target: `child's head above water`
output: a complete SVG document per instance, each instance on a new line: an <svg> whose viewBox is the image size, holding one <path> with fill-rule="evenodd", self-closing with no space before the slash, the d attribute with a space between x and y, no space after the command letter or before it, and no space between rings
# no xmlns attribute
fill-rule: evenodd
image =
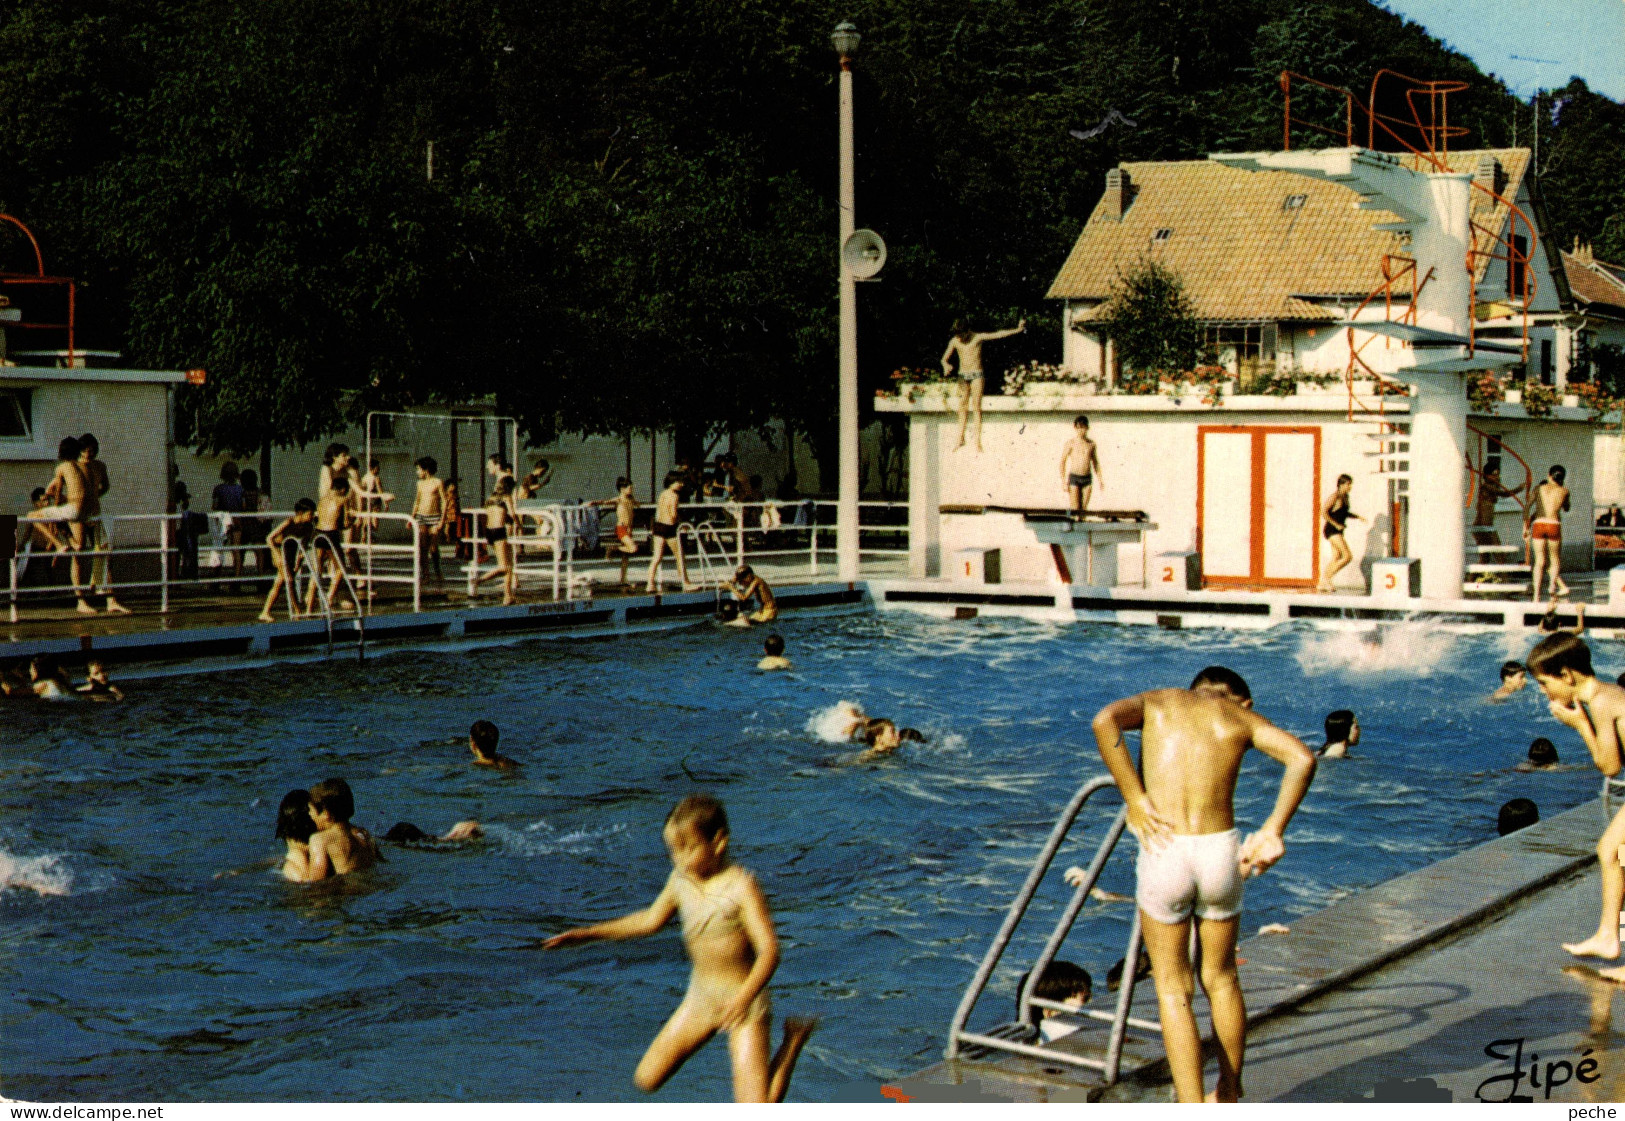
<svg viewBox="0 0 1625 1121"><path fill-rule="evenodd" d="M309 812L312 796L310 792L302 789L296 789L286 794L279 808L275 836L280 839L306 844L316 829Z"/></svg>
<svg viewBox="0 0 1625 1121"><path fill-rule="evenodd" d="M714 873L723 866L730 833L725 811L720 801L708 795L696 794L683 798L669 814L664 827L664 837L675 868L686 874L703 877Z"/></svg>
<svg viewBox="0 0 1625 1121"><path fill-rule="evenodd" d="M1506 661L1500 669L1500 677L1503 684L1510 683L1525 676L1526 670L1522 663L1515 661Z"/></svg>
<svg viewBox="0 0 1625 1121"><path fill-rule="evenodd" d="M1324 723L1325 740L1326 744L1343 743L1353 745L1358 739L1358 727L1355 715L1351 710L1343 709L1328 714Z"/></svg>
<svg viewBox="0 0 1625 1121"><path fill-rule="evenodd" d="M472 724L469 732L471 749L477 757L487 759L495 758L500 734L497 726L487 720L479 720Z"/></svg>
<svg viewBox="0 0 1625 1121"><path fill-rule="evenodd" d="M309 798L312 819L319 813L325 813L334 823L348 823L354 814L354 800L352 792L346 781L341 778L332 778L319 783L311 788Z"/></svg>
<svg viewBox="0 0 1625 1121"><path fill-rule="evenodd" d="M1250 707L1251 699L1250 689L1244 679L1234 671L1222 666L1209 666L1198 673L1190 685L1190 691L1203 691L1229 695L1230 699Z"/></svg>
<svg viewBox="0 0 1625 1121"><path fill-rule="evenodd" d="M785 642L781 635L771 634L765 638L763 646L765 654L770 657L779 657L784 654Z"/></svg>
<svg viewBox="0 0 1625 1121"><path fill-rule="evenodd" d="M1550 766L1558 764L1559 756L1554 744L1549 738L1539 737L1532 741L1528 751L1528 762L1537 766Z"/></svg>
<svg viewBox="0 0 1625 1121"><path fill-rule="evenodd" d="M1086 969L1070 961L1056 960L1048 965L1033 991L1034 997L1061 1003L1070 1003L1078 1007L1089 1002L1092 996L1092 978ZM1029 1023L1035 1025L1041 1010L1044 1018L1058 1014L1055 1010L1032 1008ZM1017 985L1017 996L1018 1004L1031 972L1022 975Z"/></svg>
<svg viewBox="0 0 1625 1121"><path fill-rule="evenodd" d="M724 599L718 605L716 615L718 622L729 623L735 621L739 615L739 608L737 602L732 599Z"/></svg>

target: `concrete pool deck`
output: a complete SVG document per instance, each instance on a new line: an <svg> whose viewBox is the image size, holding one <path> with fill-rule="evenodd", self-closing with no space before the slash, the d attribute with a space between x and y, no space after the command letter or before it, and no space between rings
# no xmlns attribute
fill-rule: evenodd
<svg viewBox="0 0 1625 1121"><path fill-rule="evenodd" d="M1591 801L1505 838L1499 838L1352 896L1291 923L1289 934L1246 937L1237 951L1249 1016L1248 1058L1244 1076L1248 1101L1369 1101L1383 1082L1382 1100L1471 1100L1485 1079L1512 1072L1513 1061L1490 1058L1484 1049L1499 1040L1523 1039L1524 1077L1517 1091L1543 1100L1546 1061L1567 1061L1573 1069L1589 1046L1597 1080L1558 1087L1550 1101L1616 1101L1625 1091L1625 1013L1625 988L1570 968L1576 963L1558 944L1593 931L1599 890L1593 849L1604 824L1600 801ZM1104 1088L1086 1072L1007 1054L945 1061L887 1087L888 1096L927 1100L1092 1101L1169 1101L1172 1096L1159 1038L1130 1030L1118 1084ZM1103 1052L1106 1025L1096 1023L1055 1046L1094 1056ZM1155 990L1148 979L1136 987L1133 1015L1156 1019ZM1531 1091L1527 1075L1530 1054L1542 1055L1541 1087ZM1487 1100L1500 1100L1511 1079L1484 1088ZM1205 1001L1198 999L1198 1014L1207 1030Z"/></svg>

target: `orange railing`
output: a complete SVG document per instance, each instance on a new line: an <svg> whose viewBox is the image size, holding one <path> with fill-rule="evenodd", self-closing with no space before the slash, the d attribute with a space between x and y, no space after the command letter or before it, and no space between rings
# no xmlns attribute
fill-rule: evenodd
<svg viewBox="0 0 1625 1121"><path fill-rule="evenodd" d="M1353 146L1355 108L1366 115L1367 147L1375 149L1379 135L1410 154L1418 171L1424 161L1433 171L1448 171L1449 140L1469 134L1465 127L1448 123L1448 94L1466 91L1468 83L1457 80L1420 80L1386 68L1374 74L1365 104L1358 103L1351 91L1286 70L1279 77L1284 100L1283 146L1290 151L1294 124L1343 139L1345 146ZM1474 352L1477 332L1479 269L1490 261L1505 261L1508 271L1508 299L1521 313L1521 350L1524 363L1529 355L1529 308L1537 289L1532 259L1538 241L1533 222L1513 201L1475 178L1471 186L1506 208L1505 233L1470 218L1471 240L1465 262L1470 284L1467 342L1469 358ZM1292 115L1292 83L1303 83L1344 96L1344 124L1342 132ZM1409 119L1378 111L1378 96L1386 80L1405 84L1404 99L1410 114ZM1350 359L1345 376L1349 387L1351 419L1357 404L1353 391L1354 378L1362 369L1380 382L1382 378L1361 356L1365 344L1355 347L1353 326L1349 327ZM1391 261L1407 259L1384 255L1383 282L1355 311L1354 319L1381 294L1385 300L1385 317L1392 319L1393 284L1398 275L1390 275ZM1415 323L1415 300L1427 278L1417 284L1412 261L1412 294L1406 316Z"/></svg>
<svg viewBox="0 0 1625 1121"><path fill-rule="evenodd" d="M32 249L35 267L33 272L13 272L0 269L0 286L46 286L67 287L66 323L22 321L8 323L7 327L13 329L62 330L66 332L66 345L68 365L73 366L75 355L76 283L72 278L46 275L42 254L37 240L25 224L9 214L0 213L0 223L8 223L22 232Z"/></svg>

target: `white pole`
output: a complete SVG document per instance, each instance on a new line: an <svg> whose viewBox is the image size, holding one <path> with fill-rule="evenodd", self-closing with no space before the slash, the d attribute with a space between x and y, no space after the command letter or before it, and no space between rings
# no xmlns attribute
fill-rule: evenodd
<svg viewBox="0 0 1625 1121"><path fill-rule="evenodd" d="M840 265L840 295L839 468L837 522L838 579L846 583L859 579L859 540L858 483L859 469L858 400L855 279L843 260ZM855 229L852 82L850 58L842 56L839 80L839 251Z"/></svg>

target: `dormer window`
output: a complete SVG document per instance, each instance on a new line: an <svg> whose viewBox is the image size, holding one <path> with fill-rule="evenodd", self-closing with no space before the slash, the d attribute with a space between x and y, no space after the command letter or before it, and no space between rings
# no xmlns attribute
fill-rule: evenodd
<svg viewBox="0 0 1625 1121"><path fill-rule="evenodd" d="M1151 238L1153 246L1160 246L1166 243L1170 239L1173 232L1171 228L1157 228Z"/></svg>
<svg viewBox="0 0 1625 1121"><path fill-rule="evenodd" d="M1281 209L1288 211L1303 208L1307 200L1307 194L1294 194L1286 196Z"/></svg>

